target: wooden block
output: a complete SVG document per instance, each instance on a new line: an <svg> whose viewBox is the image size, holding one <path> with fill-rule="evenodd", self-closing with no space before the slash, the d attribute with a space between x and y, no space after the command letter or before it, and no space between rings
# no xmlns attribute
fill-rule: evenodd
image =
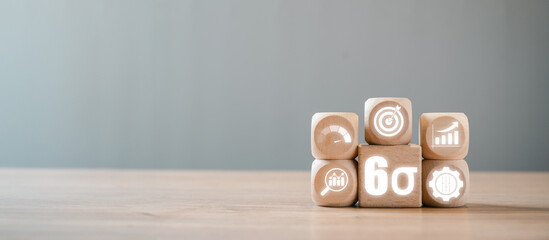
<svg viewBox="0 0 549 240"><path fill-rule="evenodd" d="M423 113L420 118L420 144L422 148L423 156L426 159L444 159L455 160L464 159L468 153L469 145L469 125L467 116L463 113Z"/></svg>
<svg viewBox="0 0 549 240"><path fill-rule="evenodd" d="M422 163L423 182L422 187L423 204L426 206L439 207L460 207L465 205L468 201L470 181L469 180L469 171L468 166L465 160L424 160Z"/></svg>
<svg viewBox="0 0 549 240"><path fill-rule="evenodd" d="M357 162L354 160L314 160L312 165L311 176L311 187L312 199L314 203L320 206L329 206L336 207L353 206L357 200Z"/></svg>
<svg viewBox="0 0 549 240"><path fill-rule="evenodd" d="M333 160L346 160L355 159L357 155L358 135L358 115L354 113L332 112L326 112L313 114L311 128L311 144L312 154L316 159Z"/></svg>
<svg viewBox="0 0 549 240"><path fill-rule="evenodd" d="M359 155L358 171L359 177L359 207L421 207L422 203L421 198L421 149L419 145L404 145L390 146L368 145L359 145L358 149Z"/></svg>
<svg viewBox="0 0 549 240"><path fill-rule="evenodd" d="M410 143L412 135L412 108L411 101L407 98L369 98L365 103L364 133L366 142L370 144L381 145L405 145Z"/></svg>

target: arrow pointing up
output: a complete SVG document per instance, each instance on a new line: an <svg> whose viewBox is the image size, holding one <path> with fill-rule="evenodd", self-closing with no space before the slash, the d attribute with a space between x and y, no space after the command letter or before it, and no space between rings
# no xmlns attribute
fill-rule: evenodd
<svg viewBox="0 0 549 240"><path fill-rule="evenodd" d="M454 121L451 126L443 130L438 130L437 132L443 133L444 132L448 132L452 130L457 128L458 126L458 122L456 121Z"/></svg>

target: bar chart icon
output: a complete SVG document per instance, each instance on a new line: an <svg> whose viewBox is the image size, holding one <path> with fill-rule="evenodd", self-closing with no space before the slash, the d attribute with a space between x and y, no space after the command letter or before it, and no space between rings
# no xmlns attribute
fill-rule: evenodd
<svg viewBox="0 0 549 240"><path fill-rule="evenodd" d="M337 192L341 191L347 187L348 183L348 176L346 172L342 169L340 168L334 168L327 172L327 173L325 177L325 181L326 187L321 193L321 197L322 196L326 195L329 191Z"/></svg>
<svg viewBox="0 0 549 240"><path fill-rule="evenodd" d="M333 187L344 187L346 184L346 178L344 173L340 174L342 175L337 175L336 173L332 173L332 174L329 178L328 186Z"/></svg>
<svg viewBox="0 0 549 240"><path fill-rule="evenodd" d="M433 128L432 133L433 140L432 147L458 147L460 146L459 137L459 129L458 131L459 123L455 120L450 126L446 128L441 130L435 130L434 126Z"/></svg>

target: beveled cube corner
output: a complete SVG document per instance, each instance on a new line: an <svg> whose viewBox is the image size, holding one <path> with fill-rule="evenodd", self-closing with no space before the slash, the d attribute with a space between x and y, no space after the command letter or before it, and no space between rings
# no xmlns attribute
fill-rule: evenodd
<svg viewBox="0 0 549 240"><path fill-rule="evenodd" d="M355 205L357 198L357 162L354 160L317 160L319 159L313 161L311 172L311 188L312 200L316 205L321 206L342 207Z"/></svg>
<svg viewBox="0 0 549 240"><path fill-rule="evenodd" d="M407 98L396 98L369 98L365 103L364 127L365 139L366 142L371 145L405 145L410 143L412 135L412 106L411 101Z"/></svg>
<svg viewBox="0 0 549 240"><path fill-rule="evenodd" d="M467 116L463 113L423 113L420 118L420 130L419 139L422 150L423 157L426 159L449 160L457 160L464 159L468 153L469 145L469 124Z"/></svg>
<svg viewBox="0 0 549 240"><path fill-rule="evenodd" d="M465 160L423 160L422 165L423 180L422 189L422 199L424 206L439 207L460 207L465 205L468 201L470 184L469 175L469 169Z"/></svg>
<svg viewBox="0 0 549 240"><path fill-rule="evenodd" d="M311 148L312 154L316 159L331 160L344 160L355 159L357 155L358 137L358 115L354 113L336 112L325 112L313 114L311 128Z"/></svg>
<svg viewBox="0 0 549 240"><path fill-rule="evenodd" d="M419 145L404 145L390 146L368 145L359 145L359 152L358 175L359 185L359 207L422 207L421 192L421 149Z"/></svg>

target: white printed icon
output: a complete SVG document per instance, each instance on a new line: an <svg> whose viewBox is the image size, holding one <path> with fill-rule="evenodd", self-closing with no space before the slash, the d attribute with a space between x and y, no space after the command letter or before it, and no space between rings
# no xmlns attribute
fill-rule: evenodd
<svg viewBox="0 0 549 240"><path fill-rule="evenodd" d="M434 171L433 175L433 179L429 182L428 186L432 189L434 198L441 198L444 202L448 202L452 198L458 198L460 195L460 190L464 185L463 181L459 179L460 174L458 171L452 170L448 167L444 167L439 171Z"/></svg>
<svg viewBox="0 0 549 240"><path fill-rule="evenodd" d="M385 194L387 191L389 186L388 182L389 178L388 172L384 168L388 167L388 161L384 157L378 156L372 156L365 161L364 168L364 184L366 192L371 195L378 196ZM418 167L400 167L395 169L392 173L391 178L391 187L393 191L397 194L402 196L410 194L414 189L414 174L418 172ZM401 174L407 176L408 184L405 189L400 188L398 183L398 179Z"/></svg>
<svg viewBox="0 0 549 240"><path fill-rule="evenodd" d="M401 106L397 105L394 107L384 107L377 111L374 117L374 126L377 132L383 136L387 137L391 137L395 136L400 133L403 128L404 124L404 120L403 116L401 112Z"/></svg>
<svg viewBox="0 0 549 240"><path fill-rule="evenodd" d="M321 192L321 196L323 196L327 194L330 190L334 192L338 192L343 190L344 189L345 189L348 183L348 176L346 172L340 168L334 168L330 170L329 170L325 176L325 180L326 188Z"/></svg>
<svg viewBox="0 0 549 240"><path fill-rule="evenodd" d="M351 143L352 141L350 133L343 127L341 126L335 125L331 125L326 127L321 131L321 138L323 139L327 139L330 134L335 134L339 135L340 139L334 140L333 139L333 143L338 143L343 141L346 143Z"/></svg>
<svg viewBox="0 0 549 240"><path fill-rule="evenodd" d="M450 126L445 128L441 130L435 130L435 128L433 125L432 136L433 140L432 143L432 147L459 147L459 129L458 131L459 123L455 120Z"/></svg>

